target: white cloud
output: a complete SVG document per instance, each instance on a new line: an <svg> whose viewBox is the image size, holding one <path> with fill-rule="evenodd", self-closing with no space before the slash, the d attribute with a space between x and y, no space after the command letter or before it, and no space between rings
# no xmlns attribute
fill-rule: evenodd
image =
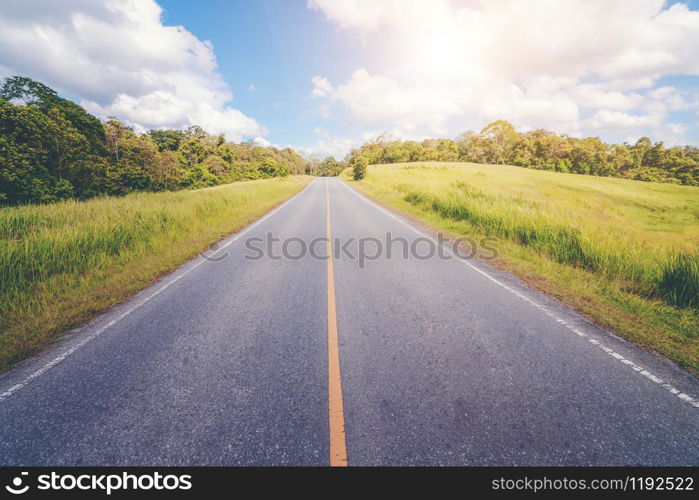
<svg viewBox="0 0 699 500"><path fill-rule="evenodd" d="M308 147L301 147L296 149L305 157L322 159L328 156L333 156L336 160L341 160L354 148L360 145L359 142L352 139L335 137L326 130L316 126L314 132L318 139L315 145Z"/></svg>
<svg viewBox="0 0 699 500"><path fill-rule="evenodd" d="M355 117L367 124L394 123L404 131L404 136L415 132L412 118L418 114L422 122L429 127L430 132L439 134L447 132L443 124L457 104L437 93L437 89L424 85L404 86L390 78L370 75L365 69L359 69L353 73L351 78L347 83L335 88L329 85L325 79L314 79L314 95L327 97L345 103Z"/></svg>
<svg viewBox="0 0 699 500"><path fill-rule="evenodd" d="M343 28L349 29L356 28L368 31L375 30L394 21L398 21L397 15L403 12L400 6L408 4L411 0L360 1L350 0L308 0L309 8L323 11L328 18L338 24Z"/></svg>
<svg viewBox="0 0 699 500"><path fill-rule="evenodd" d="M312 93L313 96L318 97L327 97L331 95L333 91L333 88L329 81L325 78L320 76L316 76L312 78L312 82L314 86Z"/></svg>
<svg viewBox="0 0 699 500"><path fill-rule="evenodd" d="M357 68L346 83L331 82L321 74L312 79L312 94L348 113L360 125L387 129L403 137L438 135L452 136L463 130L465 125L503 118L522 128L544 127L577 135L605 131L618 138L632 130L642 133L662 128L670 112L685 109L690 99L673 86L656 87L662 75L699 75L699 11L692 11L683 3L667 7L662 0L534 0L525 2L510 0L453 1L445 0L310 0L308 4L351 36L358 36L370 53L363 67Z"/></svg>
<svg viewBox="0 0 699 500"><path fill-rule="evenodd" d="M266 131L259 123L227 104L234 96L218 71L212 44L197 38L181 26L164 26L161 18L162 10L154 0L32 0L3 0L0 4L0 75L20 74L35 78L62 92L82 98L86 109L103 116L114 115L141 128L182 127L197 123L212 133L225 133L229 140L239 140L244 137L265 135Z"/></svg>
<svg viewBox="0 0 699 500"><path fill-rule="evenodd" d="M634 115L620 111L606 110L599 110L594 114L592 118L586 121L587 128L608 130L613 129L640 129L648 127L652 127L660 125L662 118L661 116L645 115Z"/></svg>
<svg viewBox="0 0 699 500"><path fill-rule="evenodd" d="M260 146L265 147L276 147L275 145L265 138L263 137L258 137L260 136L253 138L253 143Z"/></svg>

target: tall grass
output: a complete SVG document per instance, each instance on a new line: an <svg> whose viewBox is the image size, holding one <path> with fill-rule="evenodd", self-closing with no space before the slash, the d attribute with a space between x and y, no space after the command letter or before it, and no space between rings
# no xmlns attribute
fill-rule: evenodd
<svg viewBox="0 0 699 500"><path fill-rule="evenodd" d="M662 275L660 281L660 288L664 290L672 303L681 307L699 307L699 255L695 254L677 254L666 260L662 263Z"/></svg>
<svg viewBox="0 0 699 500"><path fill-rule="evenodd" d="M678 254L660 249L650 250L630 240L590 230L583 225L575 225L567 222L564 213L556 220L543 211L534 203L520 197L502 197L476 190L463 183L456 183L454 188L442 194L430 194L417 190L410 190L404 196L405 200L414 205L421 205L445 218L466 221L486 234L504 238L545 253L559 263L571 265L609 277L627 280L636 293L647 296L658 296L676 306L689 307L696 304L699 292L699 254Z"/></svg>
<svg viewBox="0 0 699 500"><path fill-rule="evenodd" d="M69 201L49 205L0 208L0 369L35 350L57 333L85 319L146 285L160 274L178 265L224 235L241 227L302 188L310 179L305 177L291 177L237 183L199 190L168 193L141 193L119 198L102 198L83 202Z"/></svg>

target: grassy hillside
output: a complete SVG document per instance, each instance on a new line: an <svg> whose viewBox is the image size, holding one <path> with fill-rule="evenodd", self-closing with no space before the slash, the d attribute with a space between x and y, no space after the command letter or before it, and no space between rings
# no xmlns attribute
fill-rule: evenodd
<svg viewBox="0 0 699 500"><path fill-rule="evenodd" d="M12 363L30 354L62 332L140 290L164 273L173 269L227 234L239 229L303 188L312 179L303 175L230 184L193 191L135 194L120 198L103 198L82 202L62 202L54 204L0 209L0 372Z"/></svg>
<svg viewBox="0 0 699 500"><path fill-rule="evenodd" d="M499 258L493 263L520 276L536 287L572 305L589 317L640 344L652 348L699 374L699 188L523 169L515 167L454 163L412 163L370 167L367 177L356 184L366 194L452 235L493 236L498 238Z"/></svg>

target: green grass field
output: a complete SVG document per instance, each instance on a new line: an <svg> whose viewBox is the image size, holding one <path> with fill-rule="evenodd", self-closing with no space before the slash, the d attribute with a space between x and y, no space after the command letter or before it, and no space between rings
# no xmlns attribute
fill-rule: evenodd
<svg viewBox="0 0 699 500"><path fill-rule="evenodd" d="M651 348L697 373L699 366L699 188L531 170L516 167L452 163L413 163L371 166L366 178L355 184L367 195L416 219L454 236L492 236L498 238L499 257L493 264L518 275L537 288L573 306L590 318L638 344Z"/></svg>
<svg viewBox="0 0 699 500"><path fill-rule="evenodd" d="M0 209L0 371L34 352L61 333L126 298L205 249L214 242L246 225L303 188L312 179L304 175L236 183L192 191L135 194L120 198L104 198L81 202L63 202L54 204Z"/></svg>

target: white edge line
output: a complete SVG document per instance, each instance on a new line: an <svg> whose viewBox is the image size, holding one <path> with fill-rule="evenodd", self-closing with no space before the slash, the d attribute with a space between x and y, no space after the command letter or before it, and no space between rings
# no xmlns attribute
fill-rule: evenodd
<svg viewBox="0 0 699 500"><path fill-rule="evenodd" d="M172 285L207 261L201 260L196 263L166 283L151 294L139 301L126 311L110 321L58 356L35 371L19 382L0 394L0 402L6 399L46 372L66 359L91 341L154 298ZM228 246L246 233L272 216L298 197L316 181L315 179L310 182L300 191L277 207L272 210L239 232L226 243L217 249L218 251ZM187 262L181 265L186 266Z"/></svg>
<svg viewBox="0 0 699 500"><path fill-rule="evenodd" d="M699 400L677 389L659 377L616 352L565 320L559 317L541 305L493 277L472 264L455 256L451 248L446 249L459 261L541 311L547 316L555 320L580 337L585 338L592 344L611 356L677 397L684 402L688 403L694 407L699 408ZM408 227L417 234L439 244L432 235L419 230L402 218L388 211L356 190L345 182L340 181L348 190L361 199L370 204L382 212Z"/></svg>

